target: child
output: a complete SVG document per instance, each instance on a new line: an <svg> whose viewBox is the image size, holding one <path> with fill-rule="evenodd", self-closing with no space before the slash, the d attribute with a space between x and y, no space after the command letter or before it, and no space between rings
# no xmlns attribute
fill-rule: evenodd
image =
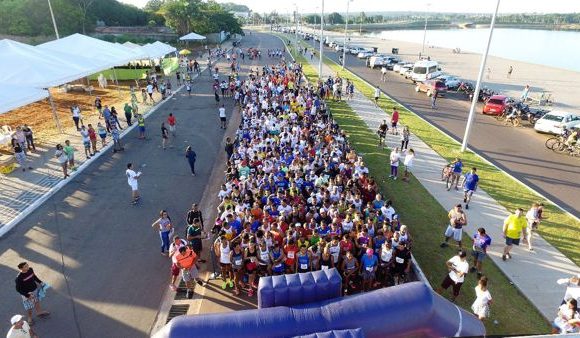
<svg viewBox="0 0 580 338"><path fill-rule="evenodd" d="M89 138L91 145L92 149L92 153L93 157L96 153L100 152L96 149L97 138L95 130L92 126L92 124L88 124L88 130Z"/></svg>
<svg viewBox="0 0 580 338"><path fill-rule="evenodd" d="M101 142L102 148L107 144L106 139L107 133L106 128L100 123L102 122L98 122L97 127L97 131L101 139Z"/></svg>
<svg viewBox="0 0 580 338"><path fill-rule="evenodd" d="M65 145L63 148L63 150L67 157L69 165L68 165L72 171L75 171L76 169L74 165L74 156L75 148L70 145L70 141L69 140L65 140Z"/></svg>
<svg viewBox="0 0 580 338"><path fill-rule="evenodd" d="M81 133L84 149L85 155L87 160L91 158L90 146L90 142L89 133L84 125L81 126L80 135Z"/></svg>

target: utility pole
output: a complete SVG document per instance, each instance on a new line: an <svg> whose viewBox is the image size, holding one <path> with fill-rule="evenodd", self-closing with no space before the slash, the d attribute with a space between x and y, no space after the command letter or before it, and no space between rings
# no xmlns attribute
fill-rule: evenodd
<svg viewBox="0 0 580 338"><path fill-rule="evenodd" d="M422 48L421 56L422 55L424 55L425 51L426 34L427 30L427 16L428 12L426 12L425 15L424 33ZM431 6L430 5L428 2L427 7Z"/></svg>
<svg viewBox="0 0 580 338"><path fill-rule="evenodd" d="M323 45L324 47L323 40L324 36L323 32L324 22L324 0L322 0L321 11L320 35L319 54L319 68L318 66L319 79L321 79L322 75L322 70L323 50Z"/></svg>
<svg viewBox="0 0 580 338"><path fill-rule="evenodd" d="M469 135L473 122L475 111L476 105L478 101L479 92L489 50L492 39L493 32L496 18L498 10L500 4L500 0L497 0L495 11L492 17L487 44L480 65L478 77L475 90L473 96L467 123L463 139L461 148L461 152L464 152L467 148L468 141Z"/></svg>
<svg viewBox="0 0 580 338"><path fill-rule="evenodd" d="M47 0L48 2L49 9L53 24L55 32L56 38L59 39L59 35L57 26L54 15L50 0Z"/></svg>
<svg viewBox="0 0 580 338"><path fill-rule="evenodd" d="M349 12L349 5L352 0L347 0L347 6L346 17L344 33L343 55L342 65L342 69L344 69L345 68L346 60L347 37L348 28Z"/></svg>

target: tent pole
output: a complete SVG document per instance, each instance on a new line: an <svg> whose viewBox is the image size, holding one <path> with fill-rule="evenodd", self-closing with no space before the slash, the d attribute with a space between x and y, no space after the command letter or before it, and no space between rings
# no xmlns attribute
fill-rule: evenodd
<svg viewBox="0 0 580 338"><path fill-rule="evenodd" d="M53 118L60 133L63 134L64 132L60 123L57 113L55 105L53 99L52 95L50 92L49 88L47 88L48 93L48 97L52 112L53 116Z"/></svg>
<svg viewBox="0 0 580 338"><path fill-rule="evenodd" d="M115 68L113 66L113 70L115 81L115 85L116 83L118 93L118 97L121 98L120 87L119 85L117 76Z"/></svg>
<svg viewBox="0 0 580 338"><path fill-rule="evenodd" d="M87 82L87 86L89 91L89 96L92 97L92 89L91 89L89 76L86 77Z"/></svg>

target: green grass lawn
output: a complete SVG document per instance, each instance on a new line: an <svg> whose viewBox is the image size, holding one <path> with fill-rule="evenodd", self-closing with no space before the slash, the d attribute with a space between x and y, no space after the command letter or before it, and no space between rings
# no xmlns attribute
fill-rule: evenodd
<svg viewBox="0 0 580 338"><path fill-rule="evenodd" d="M402 216L402 221L410 227L414 242L413 253L431 284L435 287L439 285L447 272L445 262L455 254L455 248L440 249L439 245L443 231L447 223L447 212L425 189L413 176L409 184L399 181L388 180L389 152L377 147L377 137L345 102L330 102L328 104L334 118L346 133L351 144L362 156L385 196L393 201L396 209ZM536 309L509 281L491 260L484 262L484 272L490 280L490 291L494 299L491 312L491 319L485 323L488 335L496 335L544 333L550 332L550 326ZM475 274L470 274L463 285L462 292L456 303L469 311L475 296L474 288L476 284ZM310 81L315 81L318 77L317 72L303 56L293 54L297 61L303 64L305 74ZM443 138L433 135L432 140L442 147L449 146L450 140L443 136ZM426 131L434 132L422 125L418 126L412 125L414 134L420 126ZM385 109L388 102L380 102ZM489 169L482 167L482 171ZM347 77L354 79L353 75ZM408 118L406 113L403 118ZM495 319L498 323L494 324Z"/></svg>
<svg viewBox="0 0 580 338"><path fill-rule="evenodd" d="M116 74L119 81L131 80L138 79L145 79L146 75L145 74L148 69L115 69ZM94 74L89 77L90 80L97 80L100 74L103 74L107 80L114 78L114 73L112 69L108 69Z"/></svg>

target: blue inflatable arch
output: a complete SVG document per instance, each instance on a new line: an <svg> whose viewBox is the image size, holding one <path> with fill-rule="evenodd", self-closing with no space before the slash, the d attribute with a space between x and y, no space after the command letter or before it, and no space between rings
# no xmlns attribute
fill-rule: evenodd
<svg viewBox="0 0 580 338"><path fill-rule="evenodd" d="M485 327L476 317L433 292L428 286L421 282L414 282L394 287L386 288L362 294L289 307L283 306L227 313L185 316L176 317L153 337L158 338L214 337L233 338L272 338L279 337L310 336L328 332L343 330L360 333L359 337L433 337L485 336Z"/></svg>

